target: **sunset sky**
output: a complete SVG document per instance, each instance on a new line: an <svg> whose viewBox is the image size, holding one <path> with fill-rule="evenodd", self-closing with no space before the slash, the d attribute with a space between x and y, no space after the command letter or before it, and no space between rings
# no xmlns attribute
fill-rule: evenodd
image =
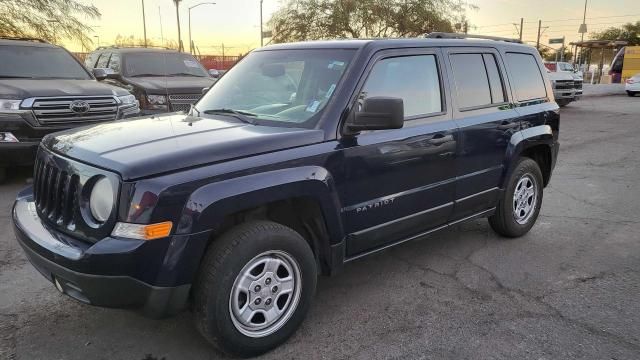
<svg viewBox="0 0 640 360"><path fill-rule="evenodd" d="M542 42L546 44L549 38L566 36L569 41L579 39L578 29L584 8L584 0L470 0L469 2L478 6L478 10L471 10L466 13L473 27L470 32L498 36L517 37L516 29L513 23L519 23L521 17L525 17L524 34L524 41L535 41L537 33L537 23L539 19L543 20L543 27L548 26L543 33ZM192 37L202 53L218 55L224 42L226 54L237 55L259 46L259 8L260 0L213 0L217 5L203 5L191 10ZM117 35L143 37L142 14L141 0L81 0L86 3L91 3L98 7L102 15L101 19L90 23L94 28L94 35L99 37L101 45L112 44ZM640 0L590 0L587 9L587 22L589 31L600 30L610 26L617 26L627 22L640 20ZM177 40L177 31L175 7L172 0L145 0L148 38L159 44L162 35L164 39ZM188 7L207 1L199 0L182 0L180 15L183 44L188 44ZM264 0L264 23L281 4L280 0ZM81 51L79 44L67 43L67 47L74 51ZM163 24L161 34L160 18Z"/></svg>

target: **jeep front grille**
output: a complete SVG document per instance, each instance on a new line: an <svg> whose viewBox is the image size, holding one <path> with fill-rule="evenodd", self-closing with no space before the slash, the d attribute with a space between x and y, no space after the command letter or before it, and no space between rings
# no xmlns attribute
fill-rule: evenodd
<svg viewBox="0 0 640 360"><path fill-rule="evenodd" d="M31 107L36 118L41 125L60 125L80 123L89 123L115 120L118 113L118 104L115 98L111 96L97 96L93 97L60 97L36 98ZM76 111L72 110L72 103L80 101L87 106L86 111Z"/></svg>
<svg viewBox="0 0 640 360"><path fill-rule="evenodd" d="M169 96L169 101L171 105L171 109L174 111L181 111L188 112L190 109L190 105L195 103L201 96L201 94L173 94Z"/></svg>
<svg viewBox="0 0 640 360"><path fill-rule="evenodd" d="M70 230L75 229L75 216L78 205L78 193L80 184L78 175L69 173L57 167L54 163L38 157L35 164L34 171L34 182L33 184L35 204L40 215L56 225L66 227Z"/></svg>

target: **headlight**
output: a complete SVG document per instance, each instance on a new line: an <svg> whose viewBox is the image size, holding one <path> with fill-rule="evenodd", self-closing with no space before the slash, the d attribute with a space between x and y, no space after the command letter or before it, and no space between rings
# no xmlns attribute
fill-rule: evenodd
<svg viewBox="0 0 640 360"><path fill-rule="evenodd" d="M0 110L19 110L21 101L23 100L10 100L0 99Z"/></svg>
<svg viewBox="0 0 640 360"><path fill-rule="evenodd" d="M96 182L93 186L89 201L90 209L92 215L95 220L100 223L103 223L109 219L114 206L114 190L112 184L108 179L103 177Z"/></svg>
<svg viewBox="0 0 640 360"><path fill-rule="evenodd" d="M147 99L150 104L155 105L162 105L166 104L167 101L166 96L162 95L147 95Z"/></svg>
<svg viewBox="0 0 640 360"><path fill-rule="evenodd" d="M137 100L136 99L134 95L127 95L123 96L119 96L118 98L121 104L126 105L128 105L135 104Z"/></svg>

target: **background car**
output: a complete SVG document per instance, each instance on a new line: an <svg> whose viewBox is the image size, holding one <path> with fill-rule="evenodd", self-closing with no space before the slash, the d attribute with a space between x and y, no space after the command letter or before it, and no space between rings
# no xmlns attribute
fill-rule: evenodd
<svg viewBox="0 0 640 360"><path fill-rule="evenodd" d="M0 182L5 177L7 167L33 165L37 148L43 136L53 132L91 123L110 121L136 115L139 111L138 104L134 96L124 89L97 82L95 78L78 60L62 47L50 44L43 40L27 38L0 38L0 120ZM98 75L105 72L97 71Z"/></svg>
<svg viewBox="0 0 640 360"><path fill-rule="evenodd" d="M626 80L625 85L625 89L628 95L632 97L633 97L638 94L640 94L640 72L632 77Z"/></svg>
<svg viewBox="0 0 640 360"><path fill-rule="evenodd" d="M88 55L84 64L91 69L104 69L105 76L98 78L106 83L124 88L132 92L138 100L144 115L176 111L188 111L191 105L201 97L204 88L209 88L219 76L219 72L214 70L208 72L192 55L168 49L146 48L105 47L97 50Z"/></svg>

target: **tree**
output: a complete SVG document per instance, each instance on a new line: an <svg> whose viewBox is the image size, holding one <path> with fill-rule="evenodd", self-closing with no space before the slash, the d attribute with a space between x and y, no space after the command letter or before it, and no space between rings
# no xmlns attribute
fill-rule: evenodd
<svg viewBox="0 0 640 360"><path fill-rule="evenodd" d="M600 32L595 32L590 34L590 38L596 40L622 40L627 41L629 46L635 46L640 45L640 20L635 23L628 23L619 27L611 27L604 30Z"/></svg>
<svg viewBox="0 0 640 360"><path fill-rule="evenodd" d="M465 9L476 7L467 4L464 0L289 0L272 17L268 22L273 34L272 41L276 43L283 42L341 38L398 37L418 36L427 33L437 31L453 32L455 28L461 29L465 27L459 24L466 24Z"/></svg>
<svg viewBox="0 0 640 360"><path fill-rule="evenodd" d="M64 39L79 41L83 46L88 47L92 42L88 35L91 28L82 21L99 19L101 15L98 9L92 5L86 5L77 0L0 0L0 36L17 37L35 37L42 38L50 42L57 43Z"/></svg>

